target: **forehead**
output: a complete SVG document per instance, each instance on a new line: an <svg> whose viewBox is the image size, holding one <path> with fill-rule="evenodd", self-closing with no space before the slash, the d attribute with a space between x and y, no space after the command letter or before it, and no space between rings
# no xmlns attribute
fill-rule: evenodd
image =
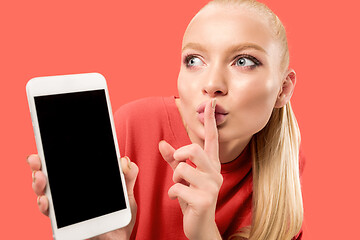
<svg viewBox="0 0 360 240"><path fill-rule="evenodd" d="M275 43L270 26L267 20L261 15L252 10L242 7L235 7L216 5L206 7L195 16L189 25L184 35L183 42L183 47L190 42L195 42L204 45L214 51L223 49L229 46L244 43L250 43L258 45L268 53L272 53L274 51Z"/></svg>

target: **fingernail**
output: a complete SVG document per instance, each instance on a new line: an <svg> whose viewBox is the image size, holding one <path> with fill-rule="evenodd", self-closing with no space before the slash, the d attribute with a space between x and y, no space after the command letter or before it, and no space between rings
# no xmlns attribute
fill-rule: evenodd
<svg viewBox="0 0 360 240"><path fill-rule="evenodd" d="M37 204L40 205L40 200L41 196L38 196L37 199Z"/></svg>
<svg viewBox="0 0 360 240"><path fill-rule="evenodd" d="M129 158L130 157L125 156L125 157L127 160L128 164L128 168L131 169L131 162Z"/></svg>
<svg viewBox="0 0 360 240"><path fill-rule="evenodd" d="M215 112L216 103L216 99L215 97L212 101L212 108Z"/></svg>
<svg viewBox="0 0 360 240"><path fill-rule="evenodd" d="M34 184L36 179L35 176L36 171L35 169L32 173L32 178Z"/></svg>

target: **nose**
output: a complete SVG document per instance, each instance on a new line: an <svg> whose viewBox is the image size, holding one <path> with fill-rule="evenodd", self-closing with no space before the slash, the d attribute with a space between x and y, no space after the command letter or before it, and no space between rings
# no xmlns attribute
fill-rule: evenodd
<svg viewBox="0 0 360 240"><path fill-rule="evenodd" d="M228 91L228 86L227 81L226 72L223 68L214 66L214 68L210 69L209 70L207 75L205 76L204 83L202 91L204 95L207 95L212 98L227 95Z"/></svg>

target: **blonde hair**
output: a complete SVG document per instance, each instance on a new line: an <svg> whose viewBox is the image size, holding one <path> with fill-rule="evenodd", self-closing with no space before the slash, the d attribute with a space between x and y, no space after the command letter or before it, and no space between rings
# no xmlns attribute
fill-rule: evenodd
<svg viewBox="0 0 360 240"><path fill-rule="evenodd" d="M294 114L292 110L290 102L281 108L274 108L271 116L266 126L260 131L254 135L251 141L253 168L253 195L252 222L250 226L241 229L230 237L231 240L237 239L266 240L292 239L301 229L303 218L303 206L299 172L299 159L300 131ZM264 17L269 23L273 30L273 36L280 44L282 51L280 57L280 70L283 74L288 69L289 63L289 53L285 28L277 16L265 5L254 0L213 0L207 4L204 8L210 5L219 4L233 6L240 6L246 9L252 10Z"/></svg>

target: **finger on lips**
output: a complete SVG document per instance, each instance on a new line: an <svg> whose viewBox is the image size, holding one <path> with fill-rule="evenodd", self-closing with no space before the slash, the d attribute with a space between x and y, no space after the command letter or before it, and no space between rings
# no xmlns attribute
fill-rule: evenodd
<svg viewBox="0 0 360 240"><path fill-rule="evenodd" d="M218 154L219 149L218 142L218 133L215 116L216 99L213 99L206 105L204 115L204 124L205 136L204 149L206 153L207 153L211 160L218 162Z"/></svg>
<svg viewBox="0 0 360 240"><path fill-rule="evenodd" d="M195 144L186 145L176 150L168 143L163 140L159 142L159 150L162 156L169 164L173 170L177 167L180 162L184 162L188 159L194 163L197 167L204 170L209 169L210 165L209 161L203 161L209 158L217 164L219 164L218 153L219 149L218 144L218 133L215 116L216 99L211 99L206 105L204 112L204 127L205 131L204 150L199 145Z"/></svg>
<svg viewBox="0 0 360 240"><path fill-rule="evenodd" d="M205 132L204 149L199 144L192 144L184 146L176 150L168 143L164 141L159 142L159 150L164 159L165 159L174 170L173 177L174 185L169 189L168 194L170 198L174 199L179 197L183 200L188 203L194 200L194 191L201 185L203 180L202 174L206 175L206 173L214 169L214 163L219 164L219 156L218 133L215 116L216 99L213 99L207 103L204 112L204 128ZM185 162L188 159L196 165L196 169Z"/></svg>

